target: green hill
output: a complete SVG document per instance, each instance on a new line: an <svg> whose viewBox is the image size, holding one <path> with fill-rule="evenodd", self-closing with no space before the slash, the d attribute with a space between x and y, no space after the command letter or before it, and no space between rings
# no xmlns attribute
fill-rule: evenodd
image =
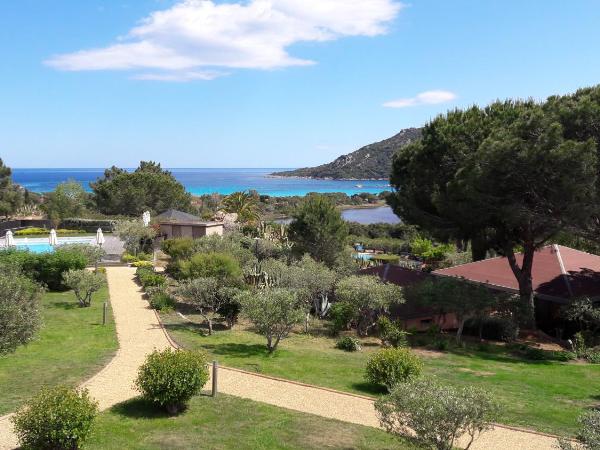
<svg viewBox="0 0 600 450"><path fill-rule="evenodd" d="M298 169L290 171L273 173L272 175L279 176L338 179L388 179L391 170L392 156L397 149L421 137L421 128L409 128L401 131L391 138L375 143L367 145L351 153L339 157L332 162L315 167Z"/></svg>

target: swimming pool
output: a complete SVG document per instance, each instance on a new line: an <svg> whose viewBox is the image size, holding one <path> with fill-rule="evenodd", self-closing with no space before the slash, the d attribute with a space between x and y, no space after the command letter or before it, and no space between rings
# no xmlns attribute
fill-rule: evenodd
<svg viewBox="0 0 600 450"><path fill-rule="evenodd" d="M20 239L15 239L14 241L16 249L21 250L27 250L33 253L48 253L54 251L54 247L48 243L48 238L24 238ZM58 238L58 246L73 244L84 244L91 245L95 243L94 238L67 238Z"/></svg>

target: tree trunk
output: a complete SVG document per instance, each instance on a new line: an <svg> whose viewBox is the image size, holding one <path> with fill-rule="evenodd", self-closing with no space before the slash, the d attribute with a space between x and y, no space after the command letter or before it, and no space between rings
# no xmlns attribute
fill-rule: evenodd
<svg viewBox="0 0 600 450"><path fill-rule="evenodd" d="M528 311L527 318L524 324L526 327L534 330L536 329L534 296L532 278L532 273L533 259L535 251L533 244L524 245L523 258L520 268L518 264L512 246L504 249L511 268L517 280L519 288L519 294L522 303L528 307Z"/></svg>
<svg viewBox="0 0 600 450"><path fill-rule="evenodd" d="M459 324L456 335L456 342L459 343L461 342L462 335L464 327L466 321L466 317L461 317L463 318L458 318L459 322Z"/></svg>
<svg viewBox="0 0 600 450"><path fill-rule="evenodd" d="M213 331L212 321L211 319L207 319L208 327L209 336L210 335L212 335Z"/></svg>
<svg viewBox="0 0 600 450"><path fill-rule="evenodd" d="M483 237L477 236L471 239L471 246L472 260L477 261L484 260L487 255L488 245L486 240Z"/></svg>
<svg viewBox="0 0 600 450"><path fill-rule="evenodd" d="M267 349L269 353L272 353L274 349L273 350L272 343L272 336L268 335L267 338Z"/></svg>
<svg viewBox="0 0 600 450"><path fill-rule="evenodd" d="M311 312L307 312L305 318L305 333L308 334L309 332L310 313Z"/></svg>

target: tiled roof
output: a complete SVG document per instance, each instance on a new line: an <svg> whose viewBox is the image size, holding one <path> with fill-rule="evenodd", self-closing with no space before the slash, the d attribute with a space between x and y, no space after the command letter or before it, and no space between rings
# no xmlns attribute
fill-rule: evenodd
<svg viewBox="0 0 600 450"><path fill-rule="evenodd" d="M600 295L600 256L594 255L555 244L545 246L535 253L532 267L533 289L539 295L567 299L586 295L591 296ZM518 292L518 283L505 257L498 257L434 271L435 275L458 277L498 288ZM522 263L523 254L519 253L516 257L518 264Z"/></svg>
<svg viewBox="0 0 600 450"><path fill-rule="evenodd" d="M156 216L157 221L170 222L201 222L199 217L195 216L191 214L180 211L174 209L170 209Z"/></svg>

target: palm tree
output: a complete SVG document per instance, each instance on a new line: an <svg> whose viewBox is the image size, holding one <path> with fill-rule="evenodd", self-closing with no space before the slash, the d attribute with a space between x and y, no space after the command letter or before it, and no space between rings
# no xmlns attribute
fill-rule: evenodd
<svg viewBox="0 0 600 450"><path fill-rule="evenodd" d="M222 204L227 213L237 213L239 221L245 223L259 221L260 216L257 198L247 191L238 191L227 196L223 199Z"/></svg>

